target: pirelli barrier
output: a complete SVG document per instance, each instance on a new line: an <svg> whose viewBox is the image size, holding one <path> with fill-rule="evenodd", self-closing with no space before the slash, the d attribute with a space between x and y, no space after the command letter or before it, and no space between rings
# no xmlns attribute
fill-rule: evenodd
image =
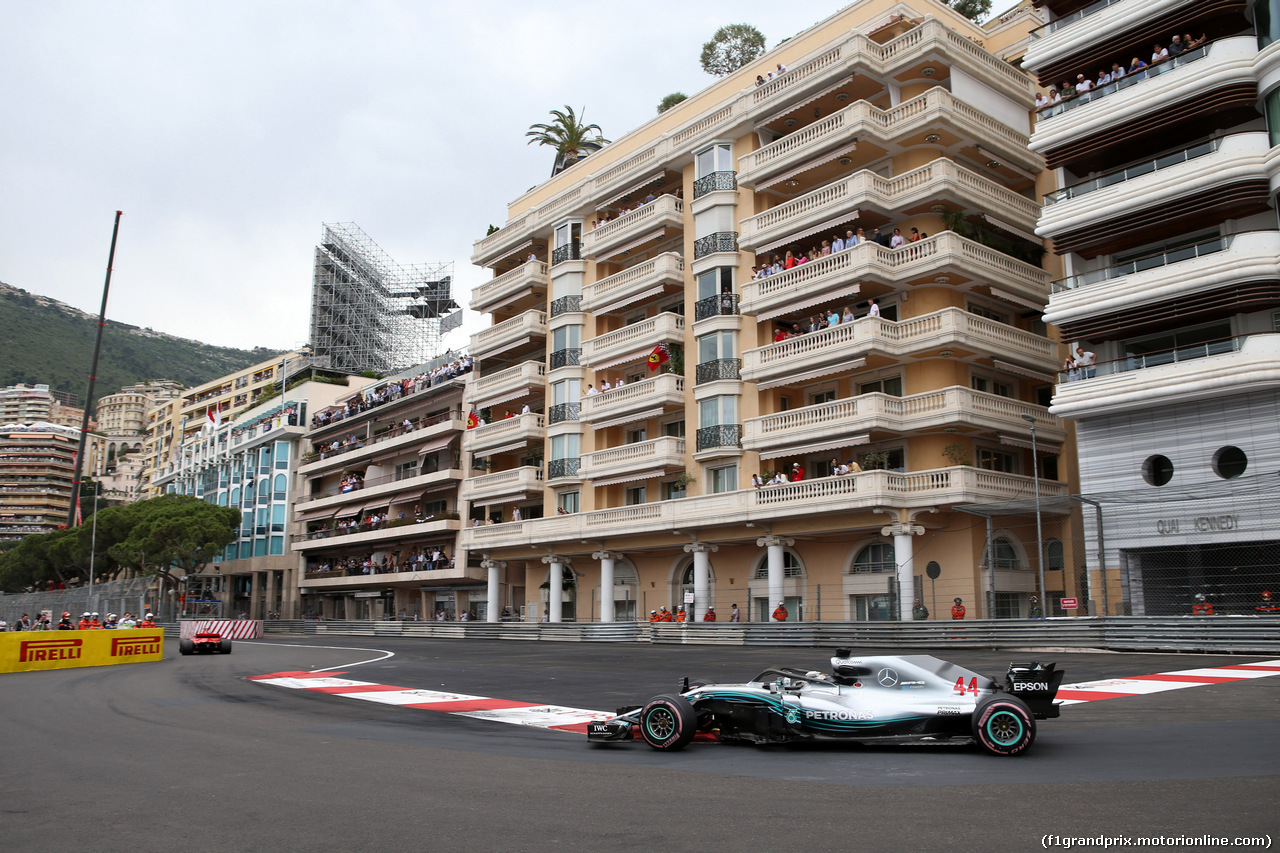
<svg viewBox="0 0 1280 853"><path fill-rule="evenodd" d="M138 629L54 631L0 633L0 673L159 661L163 658L163 629Z"/></svg>

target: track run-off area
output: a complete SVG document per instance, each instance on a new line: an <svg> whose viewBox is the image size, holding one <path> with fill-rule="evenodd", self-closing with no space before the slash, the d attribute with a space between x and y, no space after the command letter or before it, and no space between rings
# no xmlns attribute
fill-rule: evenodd
<svg viewBox="0 0 1280 853"><path fill-rule="evenodd" d="M956 741L902 745L817 744L777 748L704 743L679 753L658 753L641 744L591 746L582 733L587 722L676 689L682 677L739 682L772 665L828 670L831 649L552 643L458 640L283 637L235 644L233 655L179 657L173 640L160 663L14 674L0 676L1 833L7 849L277 849L335 850L373 843L383 850L547 850L568 845L591 850L638 850L678 843L713 851L749 848L934 850L1039 849L1045 837L1279 836L1280 800L1280 661L1257 656L991 652L935 653L964 667L1000 678L1010 661L1053 660L1066 672L1061 718L1040 722L1036 743L1025 757L995 758Z"/></svg>

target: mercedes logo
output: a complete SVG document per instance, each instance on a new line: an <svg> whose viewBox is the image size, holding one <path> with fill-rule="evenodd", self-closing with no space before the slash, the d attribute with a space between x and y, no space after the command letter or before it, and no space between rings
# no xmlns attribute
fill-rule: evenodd
<svg viewBox="0 0 1280 853"><path fill-rule="evenodd" d="M892 687L898 684L898 675L896 671L890 668L883 668L877 674L877 680L880 685L884 687Z"/></svg>

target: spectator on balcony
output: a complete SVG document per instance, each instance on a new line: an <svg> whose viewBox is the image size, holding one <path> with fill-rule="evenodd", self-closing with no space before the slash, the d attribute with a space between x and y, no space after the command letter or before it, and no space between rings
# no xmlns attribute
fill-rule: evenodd
<svg viewBox="0 0 1280 853"><path fill-rule="evenodd" d="M1156 43L1152 54L1151 65L1156 65L1169 59L1169 51L1160 44Z"/></svg>
<svg viewBox="0 0 1280 853"><path fill-rule="evenodd" d="M1115 83L1122 79L1127 73L1126 68L1120 62L1113 62L1110 73L1110 82Z"/></svg>
<svg viewBox="0 0 1280 853"><path fill-rule="evenodd" d="M839 325L841 321L841 315L833 308L827 318L827 326L828 328Z"/></svg>
<svg viewBox="0 0 1280 853"><path fill-rule="evenodd" d="M1170 57L1175 57L1185 52L1186 46L1180 35L1176 34L1172 36L1167 52Z"/></svg>
<svg viewBox="0 0 1280 853"><path fill-rule="evenodd" d="M906 240L899 228L895 228L892 236L890 240L890 248L900 248L906 245Z"/></svg>
<svg viewBox="0 0 1280 853"><path fill-rule="evenodd" d="M787 250L783 265L784 269L791 269L795 267L797 263L797 261L792 251Z"/></svg>
<svg viewBox="0 0 1280 853"><path fill-rule="evenodd" d="M788 337L788 334L784 327L779 326L777 329L773 337L773 342L780 342L784 340Z"/></svg>
<svg viewBox="0 0 1280 853"><path fill-rule="evenodd" d="M778 63L776 67L775 76L781 76L787 72L787 67L781 63Z"/></svg>
<svg viewBox="0 0 1280 853"><path fill-rule="evenodd" d="M752 484L754 488L759 489L763 487L765 483L759 473L753 473L752 478Z"/></svg>
<svg viewBox="0 0 1280 853"><path fill-rule="evenodd" d="M764 85L766 81L764 77L758 74L756 78L755 85L758 87Z"/></svg>
<svg viewBox="0 0 1280 853"><path fill-rule="evenodd" d="M846 305L840 318L841 323L852 323L856 319L851 307Z"/></svg>
<svg viewBox="0 0 1280 853"><path fill-rule="evenodd" d="M624 377L619 377L614 384L614 389L623 387L626 383Z"/></svg>
<svg viewBox="0 0 1280 853"><path fill-rule="evenodd" d="M505 411L504 419L510 419L514 417L514 413L510 410Z"/></svg>
<svg viewBox="0 0 1280 853"><path fill-rule="evenodd" d="M587 391L585 392L585 396L591 396L599 394L599 390L595 388L593 384L589 384Z"/></svg>
<svg viewBox="0 0 1280 853"><path fill-rule="evenodd" d="M826 240L823 240L821 245L820 254L824 256L830 255L832 251L832 247L830 242Z"/></svg>
<svg viewBox="0 0 1280 853"><path fill-rule="evenodd" d="M841 469L842 467L837 457L833 456L829 463L829 476L837 476L842 473Z"/></svg>
<svg viewBox="0 0 1280 853"><path fill-rule="evenodd" d="M882 315L876 299L873 298L869 300L869 309L867 317L878 317Z"/></svg>
<svg viewBox="0 0 1280 853"><path fill-rule="evenodd" d="M1096 377L1096 357L1093 352L1085 351L1083 347L1077 346L1073 363L1079 373L1077 378L1086 379L1090 379Z"/></svg>
<svg viewBox="0 0 1280 853"><path fill-rule="evenodd" d="M1037 92L1035 99L1035 107L1037 110L1042 109L1050 105L1050 99L1043 93Z"/></svg>
<svg viewBox="0 0 1280 853"><path fill-rule="evenodd" d="M917 242L922 239L922 235L920 231L916 228L912 226L910 236L907 242Z"/></svg>
<svg viewBox="0 0 1280 853"><path fill-rule="evenodd" d="M1127 72L1129 74L1139 74L1139 80L1146 76L1144 70L1147 68L1147 63L1143 62L1140 57L1134 56Z"/></svg>
<svg viewBox="0 0 1280 853"><path fill-rule="evenodd" d="M1049 103L1051 106L1061 103L1061 95L1057 88L1051 87L1049 94Z"/></svg>
<svg viewBox="0 0 1280 853"><path fill-rule="evenodd" d="M1104 68L1099 70L1097 79L1095 83L1095 88L1100 88L1112 82L1111 74Z"/></svg>
<svg viewBox="0 0 1280 853"><path fill-rule="evenodd" d="M610 383L607 378L602 382L601 389L600 387L601 392L606 392L612 389L612 385Z"/></svg>
<svg viewBox="0 0 1280 853"><path fill-rule="evenodd" d="M530 405L526 403L522 406L521 413L522 415L531 413Z"/></svg>
<svg viewBox="0 0 1280 853"><path fill-rule="evenodd" d="M1077 80L1075 85L1077 94L1083 94L1093 89L1095 84L1082 73L1077 74Z"/></svg>
<svg viewBox="0 0 1280 853"><path fill-rule="evenodd" d="M1185 50L1188 51L1198 48L1207 42L1207 35L1202 34L1198 39L1192 38L1191 34L1187 33L1184 37Z"/></svg>
<svg viewBox="0 0 1280 853"><path fill-rule="evenodd" d="M643 204L650 204L656 200L656 197L651 190L643 200Z"/></svg>
<svg viewBox="0 0 1280 853"><path fill-rule="evenodd" d="M511 518L512 522L517 522L522 520L522 515L520 507L513 507Z"/></svg>
<svg viewBox="0 0 1280 853"><path fill-rule="evenodd" d="M793 464L790 479L793 482L799 482L804 480L804 471L799 462Z"/></svg>
<svg viewBox="0 0 1280 853"><path fill-rule="evenodd" d="M793 323L791 329L790 336L794 337L802 335L804 331L799 323Z"/></svg>
<svg viewBox="0 0 1280 853"><path fill-rule="evenodd" d="M844 239L837 233L833 238L831 242L831 253L834 254L842 251L845 247Z"/></svg>
<svg viewBox="0 0 1280 853"><path fill-rule="evenodd" d="M1060 93L1062 100L1069 100L1075 98L1077 94L1076 88L1069 80L1060 82Z"/></svg>

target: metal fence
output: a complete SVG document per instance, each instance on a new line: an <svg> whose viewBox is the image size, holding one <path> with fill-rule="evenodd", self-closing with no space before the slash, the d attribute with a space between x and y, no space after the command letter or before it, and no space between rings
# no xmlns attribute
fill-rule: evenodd
<svg viewBox="0 0 1280 853"><path fill-rule="evenodd" d="M85 612L98 612L105 617L109 612L122 616L127 612L139 616L158 605L151 590L155 578L135 578L96 584L92 587L84 587L62 590L0 595L0 617L11 623L26 612L33 621L42 610L50 610L55 625L63 612L70 612L75 621ZM171 614L152 609L157 617L168 618Z"/></svg>

